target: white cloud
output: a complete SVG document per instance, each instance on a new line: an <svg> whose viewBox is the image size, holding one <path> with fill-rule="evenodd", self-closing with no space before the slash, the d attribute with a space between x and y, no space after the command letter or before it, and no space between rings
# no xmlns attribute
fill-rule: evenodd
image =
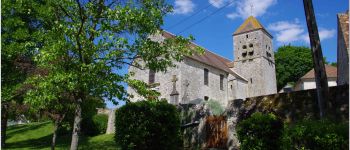
<svg viewBox="0 0 350 150"><path fill-rule="evenodd" d="M209 3L214 6L214 7L219 8L223 6L224 6L225 2L225 0L209 0Z"/></svg>
<svg viewBox="0 0 350 150"><path fill-rule="evenodd" d="M175 14L187 14L193 12L195 5L192 1L193 0L175 0L174 13Z"/></svg>
<svg viewBox="0 0 350 150"><path fill-rule="evenodd" d="M236 11L232 13L227 15L228 18L233 19L240 17L243 19L244 19L252 15L253 16L258 17L264 15L269 7L277 3L277 0L239 0L234 3L236 8ZM233 15L231 14L236 14L234 15L238 17L232 17Z"/></svg>
<svg viewBox="0 0 350 150"><path fill-rule="evenodd" d="M269 30L275 32L276 41L280 43L287 44L293 42L299 41L309 43L309 37L308 33L301 24L298 19L293 20L295 21L281 21L274 23L270 24L268 27ZM320 28L319 32L320 40L323 40L331 38L335 35L335 31L334 29L330 29Z"/></svg>
<svg viewBox="0 0 350 150"><path fill-rule="evenodd" d="M333 37L335 35L336 31L335 29L330 29L330 30L322 28L320 28L319 32L320 40L328 39Z"/></svg>
<svg viewBox="0 0 350 150"><path fill-rule="evenodd" d="M227 18L232 19L232 20L237 18L238 17L240 16L236 13L230 13L226 15Z"/></svg>

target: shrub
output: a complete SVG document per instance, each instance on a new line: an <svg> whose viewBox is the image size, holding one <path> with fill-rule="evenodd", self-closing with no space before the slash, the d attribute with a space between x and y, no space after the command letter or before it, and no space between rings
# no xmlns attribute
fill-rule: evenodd
<svg viewBox="0 0 350 150"><path fill-rule="evenodd" d="M82 132L86 135L90 136L94 136L100 134L104 134L106 132L108 121L108 115L104 114L97 114L89 118L85 118L83 119L81 127L82 127Z"/></svg>
<svg viewBox="0 0 350 150"><path fill-rule="evenodd" d="M281 149L283 129L283 122L274 115L272 114L263 114L258 112L253 114L248 118L239 122L237 126L237 130L238 138L241 144L241 148L242 150L253 149Z"/></svg>
<svg viewBox="0 0 350 150"><path fill-rule="evenodd" d="M348 123L337 123L327 120L304 120L297 123L286 130L290 143L293 149L320 149L327 150L340 149L338 150L344 149L348 149L349 143L348 145L349 134L348 136L349 128Z"/></svg>
<svg viewBox="0 0 350 150"><path fill-rule="evenodd" d="M224 114L224 109L219 102L211 99L210 100L205 102L206 106L207 104L209 108L213 115L217 115L217 116L222 114L223 112Z"/></svg>
<svg viewBox="0 0 350 150"><path fill-rule="evenodd" d="M181 148L181 143L180 120L179 115L175 106L169 104L165 101L140 101L133 103L128 103L120 108L116 111L115 128L116 130L115 139L119 146L120 145L122 149L135 149L139 150L162 149L166 149L170 150L177 149Z"/></svg>

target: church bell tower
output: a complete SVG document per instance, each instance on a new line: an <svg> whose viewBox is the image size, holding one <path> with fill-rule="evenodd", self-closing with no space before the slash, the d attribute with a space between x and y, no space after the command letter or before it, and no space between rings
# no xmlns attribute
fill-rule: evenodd
<svg viewBox="0 0 350 150"><path fill-rule="evenodd" d="M276 77L275 66L274 53L272 43L272 37L270 33L265 29L255 17L249 16L244 22L233 34L234 52L234 70L244 77L248 80L247 92L246 93L247 97L252 97L264 95L272 94L277 92L276 83Z"/></svg>

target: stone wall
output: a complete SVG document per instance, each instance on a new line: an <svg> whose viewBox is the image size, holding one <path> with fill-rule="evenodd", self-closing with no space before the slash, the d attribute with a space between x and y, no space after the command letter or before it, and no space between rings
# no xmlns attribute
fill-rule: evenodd
<svg viewBox="0 0 350 150"><path fill-rule="evenodd" d="M225 72L216 68L204 64L192 59L188 58L184 60L184 64L181 67L181 78L180 82L182 87L180 91L180 99L182 103L186 103L192 100L197 99L204 99L205 95L211 99L218 101L223 106L227 106L227 92L228 88L227 81L228 74ZM208 77L209 81L208 85L204 85L204 68L208 69L209 71ZM220 88L220 74L224 75L223 87L222 91Z"/></svg>
<svg viewBox="0 0 350 150"><path fill-rule="evenodd" d="M114 109L98 108L97 110L97 114L103 114L108 115L108 120L107 125L106 134L114 134L115 132L115 109Z"/></svg>
<svg viewBox="0 0 350 150"><path fill-rule="evenodd" d="M235 129L238 122L248 117L255 112L260 112L273 113L288 123L292 123L296 121L308 118L319 118L319 112L317 104L317 93L315 88L311 90L299 91L288 93L280 93L271 95L248 98L245 100L239 99L230 101L226 109L226 114L228 123L229 133L228 147L231 149L237 149L239 145ZM349 85L344 85L342 86L330 87L330 97L331 103L328 104L329 107L326 110L328 117L336 120L343 121L348 121L349 113Z"/></svg>
<svg viewBox="0 0 350 150"><path fill-rule="evenodd" d="M228 137L227 146L230 150L235 149L239 149L239 141L236 134L236 127L237 123L253 114L251 113L258 112L273 113L282 119L287 123L291 123L308 118L319 118L319 113L317 105L316 89L299 91L288 93L281 93L244 99L238 99L229 101L224 113L227 119L228 131ZM208 116L213 115L209 107L202 103L197 105L182 105L178 106L182 117L182 125L194 123L198 125L189 126L183 130L184 136L184 145L186 149L198 149L205 148L205 138L206 134L205 125L205 118ZM344 85L342 86L330 87L330 95L332 103L329 103L330 107L326 110L329 117L341 121L348 121L349 113L349 85Z"/></svg>
<svg viewBox="0 0 350 150"><path fill-rule="evenodd" d="M158 98L164 98L170 101L170 94L173 88L172 78L175 74L177 78L176 89L179 93L179 103L183 104L196 99L204 99L205 95L211 99L219 101L223 107L227 105L228 86L227 81L228 74L224 71L202 63L192 59L186 57L182 62L175 62L176 67L170 68L165 72L159 72L155 73L155 83L160 85L154 88L162 95ZM128 72L133 72L136 74L131 78L140 80L148 83L149 69L140 70L140 69L134 67L130 67ZM134 102L140 100L145 100L133 89L128 87L127 92L135 97L130 100ZM209 85L204 85L204 68L209 69L209 75L208 77L209 81ZM223 86L222 91L220 88L220 74L224 75ZM142 64L142 62L139 63Z"/></svg>
<svg viewBox="0 0 350 150"><path fill-rule="evenodd" d="M338 70L337 68L338 74L338 85L347 84L349 84L349 13L348 11L345 13L341 13L337 14L338 33L337 42L337 62Z"/></svg>

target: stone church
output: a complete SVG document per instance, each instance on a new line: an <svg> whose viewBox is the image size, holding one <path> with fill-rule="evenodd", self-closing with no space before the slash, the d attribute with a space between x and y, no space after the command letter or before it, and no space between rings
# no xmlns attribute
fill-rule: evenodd
<svg viewBox="0 0 350 150"><path fill-rule="evenodd" d="M244 23L233 33L234 57L233 61L207 50L203 55L186 56L182 62L175 62L176 67L168 68L167 72L155 72L151 70L143 70L130 66L128 71L135 73L134 79L138 79L150 84L155 85L153 89L161 93L160 98L164 98L173 104L195 103L199 101L212 99L218 101L222 106L226 106L229 100L240 99L264 95L273 94L277 92L276 85L276 79L274 55L272 43L272 36L261 24L255 17L251 16L244 21ZM132 88L128 88L128 93L134 95L132 102L145 99L139 96ZM164 31L160 38L171 38L175 35ZM192 46L197 46L197 45L191 42Z"/></svg>

